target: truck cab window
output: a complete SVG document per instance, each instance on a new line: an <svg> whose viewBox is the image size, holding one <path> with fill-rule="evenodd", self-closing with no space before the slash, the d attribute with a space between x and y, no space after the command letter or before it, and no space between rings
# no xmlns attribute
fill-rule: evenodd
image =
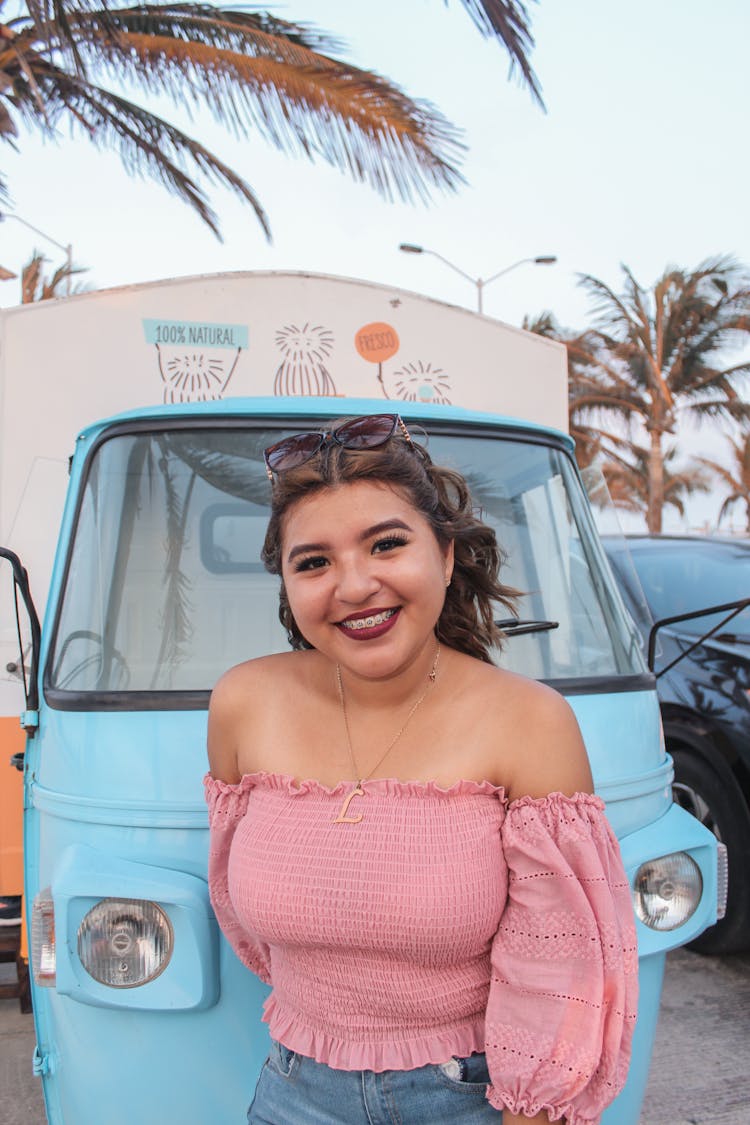
<svg viewBox="0 0 750 1125"><path fill-rule="evenodd" d="M286 649L287 641L278 619L278 579L265 571L259 559L268 515L269 488L261 451L279 437L279 430L205 426L115 435L102 442L91 458L81 501L47 673L47 686L59 694L208 691L227 667L252 657ZM524 592L518 608L521 617L557 622L555 629L509 637L498 660L503 666L548 681L639 673L644 669L602 574L600 554L573 468L563 450L530 440L436 433L429 438L432 456L465 472L485 519L493 524L508 559L503 580Z"/></svg>

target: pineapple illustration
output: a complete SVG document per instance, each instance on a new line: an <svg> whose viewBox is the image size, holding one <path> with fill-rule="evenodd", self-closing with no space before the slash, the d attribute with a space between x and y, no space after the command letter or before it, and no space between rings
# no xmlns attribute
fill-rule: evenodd
<svg viewBox="0 0 750 1125"><path fill-rule="evenodd" d="M235 369L241 350L208 352L187 346L156 345L159 362L159 369L164 386L163 399L164 403L180 403L209 401L221 399Z"/></svg>
<svg viewBox="0 0 750 1125"><path fill-rule="evenodd" d="M433 367L431 363L420 361L406 363L390 374L387 381L388 397L412 402L450 404L451 389L449 376L440 367Z"/></svg>

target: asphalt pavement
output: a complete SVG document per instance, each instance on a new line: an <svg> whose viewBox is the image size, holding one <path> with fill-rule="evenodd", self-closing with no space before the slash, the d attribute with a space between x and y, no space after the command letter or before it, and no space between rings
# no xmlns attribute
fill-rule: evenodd
<svg viewBox="0 0 750 1125"><path fill-rule="evenodd" d="M660 1018L647 1093L639 1125L750 1125L750 955L708 959L681 949L668 957ZM21 1014L16 1000L1 1000L0 1005L0 1125L47 1125L39 1081L30 1073L34 1039L32 1016ZM9 966L0 965L0 980Z"/></svg>
<svg viewBox="0 0 750 1125"><path fill-rule="evenodd" d="M706 957L680 950L668 956L656 1042L640 1125L750 1125L750 954L722 957Z"/></svg>

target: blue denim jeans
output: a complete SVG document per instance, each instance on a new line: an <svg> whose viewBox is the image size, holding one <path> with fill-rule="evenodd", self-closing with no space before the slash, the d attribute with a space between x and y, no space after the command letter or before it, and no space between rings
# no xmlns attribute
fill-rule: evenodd
<svg viewBox="0 0 750 1125"><path fill-rule="evenodd" d="M447 1125L458 1122L464 1125L500 1125L503 1116L486 1101L486 1088L489 1081L485 1056L477 1054L438 1065L428 1065L412 1070L382 1072L337 1070L289 1050L273 1040L271 1051L262 1070L248 1114L248 1125Z"/></svg>

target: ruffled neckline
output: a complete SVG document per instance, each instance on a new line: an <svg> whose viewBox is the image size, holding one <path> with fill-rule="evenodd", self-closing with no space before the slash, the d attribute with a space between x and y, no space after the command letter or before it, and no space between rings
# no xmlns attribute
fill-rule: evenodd
<svg viewBox="0 0 750 1125"><path fill-rule="evenodd" d="M605 803L599 795L576 791L572 796L556 791L541 797L523 796L509 801L504 787L495 785L487 780L481 781L461 779L446 788L433 781L404 780L393 778L374 778L362 782L365 792L393 797L409 796L422 798L433 797L444 799L478 795L495 797L507 810L522 815L524 810L540 813L552 813L566 808L571 812L587 809L605 811ZM291 775L266 771L256 771L242 776L238 782L232 783L213 778L208 771L204 777L204 785L207 796L231 798L237 799L246 796L255 786L286 793L293 798L315 793L331 797L342 797L349 793L353 785L352 780L344 780L331 787L315 779L306 779L299 782Z"/></svg>
<svg viewBox="0 0 750 1125"><path fill-rule="evenodd" d="M212 778L210 772L206 774L204 781L218 792L243 794L258 786L281 791L295 797L310 793L318 793L333 797L342 796L350 792L354 784L353 780L344 780L331 787L315 779L304 779L298 782L292 775L266 771L256 771L242 776L239 782L231 783ZM429 796L446 797L476 795L496 796L505 801L505 789L486 780L480 782L473 780L463 779L445 787L433 781L403 780L395 778L375 778L366 780L362 784L365 791L390 796Z"/></svg>

